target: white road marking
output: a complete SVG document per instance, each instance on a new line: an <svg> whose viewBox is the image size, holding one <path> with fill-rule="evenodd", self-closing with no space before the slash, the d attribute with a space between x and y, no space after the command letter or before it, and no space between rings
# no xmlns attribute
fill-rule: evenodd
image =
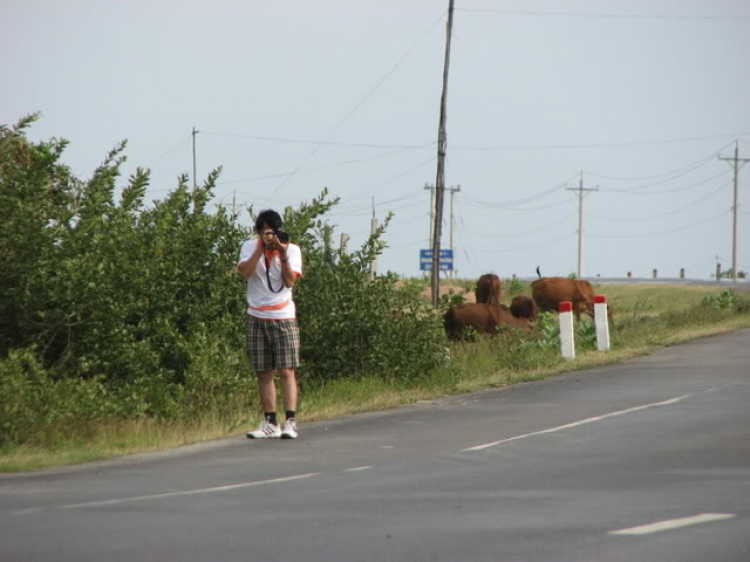
<svg viewBox="0 0 750 562"><path fill-rule="evenodd" d="M394 449L395 447L396 446L386 445L380 445L379 448L384 449Z"/></svg>
<svg viewBox="0 0 750 562"><path fill-rule="evenodd" d="M689 394L660 402L635 407L602 415L555 427L535 432L524 434L506 439L462 449L461 452L466 452L482 450L502 444L538 435L555 432L591 423L605 419L633 412L650 408L674 404L692 396L692 394Z"/></svg>
<svg viewBox="0 0 750 562"><path fill-rule="evenodd" d="M371 464L370 466L362 466L358 467L350 468L345 469L345 472L353 472L366 470L372 468Z"/></svg>
<svg viewBox="0 0 750 562"><path fill-rule="evenodd" d="M692 525L735 518L735 514L717 514L708 513L695 516L663 521L625 529L609 532L609 534L616 535L642 535L675 529Z"/></svg>
<svg viewBox="0 0 750 562"><path fill-rule="evenodd" d="M308 478L320 474L317 472L279 478L255 481L223 486L190 490L139 496L124 498L63 505L58 507L62 509L69 509L121 504L147 500L202 494L227 491L237 489L277 483L286 482Z"/></svg>

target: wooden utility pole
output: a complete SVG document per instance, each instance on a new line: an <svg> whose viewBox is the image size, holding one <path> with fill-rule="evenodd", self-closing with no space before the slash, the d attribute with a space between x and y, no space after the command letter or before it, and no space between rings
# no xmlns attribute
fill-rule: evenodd
<svg viewBox="0 0 750 562"><path fill-rule="evenodd" d="M446 133L446 112L451 40L454 8L454 0L449 0L448 17L446 31L446 41L440 114L438 137L438 147L437 170L435 190L435 208L434 231L432 242L432 257L431 280L432 304L434 308L438 308L439 296L439 259L444 196L444 174L447 138Z"/></svg>
<svg viewBox="0 0 750 562"><path fill-rule="evenodd" d="M582 278L582 271L583 235L583 200L584 192L598 191L598 188L583 188L583 171L581 175L578 188L565 188L568 190L573 191L577 191L579 195L579 207L578 247L577 272L578 279Z"/></svg>
<svg viewBox="0 0 750 562"><path fill-rule="evenodd" d="M733 202L733 223L732 246L732 276L733 282L737 282L737 245L738 217L738 170L747 163L750 159L746 158L739 158L738 149L738 142L736 140L734 158L719 157L720 160L729 161L733 167L734 171L733 188L734 193Z"/></svg>

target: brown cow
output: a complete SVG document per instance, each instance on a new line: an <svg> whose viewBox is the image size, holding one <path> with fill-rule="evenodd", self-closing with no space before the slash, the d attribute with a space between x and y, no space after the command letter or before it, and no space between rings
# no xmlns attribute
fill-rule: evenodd
<svg viewBox="0 0 750 562"><path fill-rule="evenodd" d="M535 301L528 297L520 295L513 298L510 307L511 314L517 318L525 318L534 321L538 318L539 312L539 308Z"/></svg>
<svg viewBox="0 0 750 562"><path fill-rule="evenodd" d="M514 317L510 311L505 305L481 303L470 303L450 307L444 316L444 324L448 337L452 340L457 340L461 338L465 329L470 327L480 333L494 335L500 326L509 326L525 330L530 328L528 320Z"/></svg>
<svg viewBox="0 0 750 562"><path fill-rule="evenodd" d="M475 294L477 303L496 304L500 304L501 294L501 280L496 274L484 274L478 279Z"/></svg>
<svg viewBox="0 0 750 562"><path fill-rule="evenodd" d="M593 317L594 313L594 299L595 293L593 287L588 281L559 277L546 277L535 280L531 285L532 289L532 296L541 311L558 311L560 302L570 301L577 318L579 319L582 311Z"/></svg>

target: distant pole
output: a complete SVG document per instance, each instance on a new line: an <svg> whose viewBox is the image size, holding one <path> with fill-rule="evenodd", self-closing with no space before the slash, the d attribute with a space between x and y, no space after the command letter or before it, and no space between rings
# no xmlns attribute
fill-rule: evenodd
<svg viewBox="0 0 750 562"><path fill-rule="evenodd" d="M340 251L343 255L344 254L348 252L348 243L350 239L349 235L345 233L342 233L340 237Z"/></svg>
<svg viewBox="0 0 750 562"><path fill-rule="evenodd" d="M446 29L446 41L439 125L438 138L438 154L437 163L434 232L432 243L432 259L431 278L432 304L434 308L438 308L439 296L439 258L444 197L444 174L447 138L446 128L447 93L449 69L451 40L454 8L454 0L449 0L448 17Z"/></svg>
<svg viewBox="0 0 750 562"><path fill-rule="evenodd" d="M196 136L199 131L194 128L193 126L192 131L192 144L193 166L193 194L194 196L197 189L196 172Z"/></svg>
<svg viewBox="0 0 750 562"><path fill-rule="evenodd" d="M583 202L584 192L598 191L598 188L583 188L583 171L581 175L578 188L565 188L571 191L577 191L579 196L579 206L578 217L579 221L578 232L578 248L577 271L577 277L581 279L583 270L582 266L583 242Z"/></svg>
<svg viewBox="0 0 750 562"><path fill-rule="evenodd" d="M450 220L450 247L452 254L452 260L453 268L451 271L451 278L456 279L455 258L455 211L454 213L455 205L455 193L460 192L460 185L450 188L451 195L450 206L450 211L451 215Z"/></svg>
<svg viewBox="0 0 750 562"><path fill-rule="evenodd" d="M371 235L373 235L377 232L378 226L378 221L375 215L375 208L374 199L373 197L372 202L373 207L372 207L371 230ZM377 272L377 257L376 255L370 263L369 274L369 278L371 281L374 280Z"/></svg>
<svg viewBox="0 0 750 562"><path fill-rule="evenodd" d="M731 161L734 169L733 189L734 193L733 202L733 223L732 246L732 276L733 282L737 282L737 242L738 220L738 170L747 163L750 159L744 158L739 158L738 147L738 141L736 141L735 146L734 158L719 157L720 160Z"/></svg>

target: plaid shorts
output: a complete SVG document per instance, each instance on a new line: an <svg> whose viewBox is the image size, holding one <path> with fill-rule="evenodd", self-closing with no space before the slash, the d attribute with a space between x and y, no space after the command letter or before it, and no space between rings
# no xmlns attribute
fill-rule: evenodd
<svg viewBox="0 0 750 562"><path fill-rule="evenodd" d="M252 367L257 373L280 369L297 369L300 365L300 333L298 324L295 319L281 320L262 320L246 314L245 326L246 330L246 346Z"/></svg>

